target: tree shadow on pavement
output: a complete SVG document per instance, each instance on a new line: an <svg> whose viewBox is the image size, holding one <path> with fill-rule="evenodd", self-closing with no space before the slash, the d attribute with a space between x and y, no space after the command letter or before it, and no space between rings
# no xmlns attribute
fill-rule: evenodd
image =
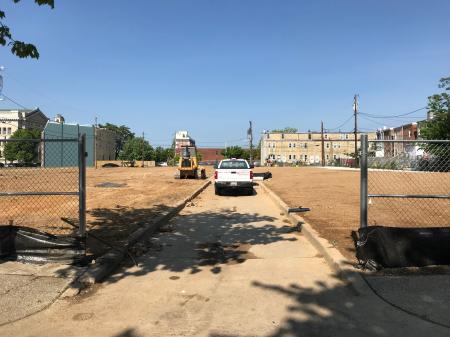
<svg viewBox="0 0 450 337"><path fill-rule="evenodd" d="M228 264L244 263L248 259L259 258L250 252L251 245L265 245L282 241L297 241L295 237L285 235L296 230L291 226L282 226L273 223L277 218L253 213L242 213L227 209L219 211L209 211L197 213L184 212L164 225L156 235L149 236L136 245L137 256L145 254L145 256L136 259L138 266L132 268L132 261L128 259L128 264L121 268L107 279L106 283L116 282L121 279L128 276L142 276L157 270L166 270L174 272L182 272L188 270L192 275L206 269L212 273L220 273L223 265ZM146 212L143 210L135 210L139 213ZM140 255L139 249L143 250Z"/></svg>
<svg viewBox="0 0 450 337"><path fill-rule="evenodd" d="M111 246L123 247L127 240L130 234L139 228L152 223L158 216L165 212L168 212L173 208L163 204L158 204L148 208L136 208L118 205L114 208L97 208L88 211L89 216L89 220L87 228L88 234L88 240L87 244L88 248L88 252L96 256L100 255L111 248Z"/></svg>
<svg viewBox="0 0 450 337"><path fill-rule="evenodd" d="M275 284L268 284L254 280L252 286L292 299L292 305L286 307L286 314L274 330L262 336L269 337L306 336L335 336L339 337L382 336L449 336L450 330L438 325L430 323L408 314L391 306L384 302L368 289L365 294L358 294L350 287L341 283L329 287L323 282L317 281L313 287L304 287L297 283L293 283L287 286L282 286ZM241 334L213 333L209 337L237 337Z"/></svg>

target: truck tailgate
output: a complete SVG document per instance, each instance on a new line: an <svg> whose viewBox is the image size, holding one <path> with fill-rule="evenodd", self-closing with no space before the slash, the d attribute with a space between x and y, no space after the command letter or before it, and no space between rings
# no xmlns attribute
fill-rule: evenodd
<svg viewBox="0 0 450 337"><path fill-rule="evenodd" d="M251 169L218 169L217 172L218 172L217 181L251 181L250 174Z"/></svg>

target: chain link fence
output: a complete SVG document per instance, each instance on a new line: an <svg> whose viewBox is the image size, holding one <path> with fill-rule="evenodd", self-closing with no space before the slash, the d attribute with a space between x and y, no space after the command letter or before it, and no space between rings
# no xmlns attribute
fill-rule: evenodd
<svg viewBox="0 0 450 337"><path fill-rule="evenodd" d="M85 153L85 137L81 135L79 139L6 139L0 140L1 161L0 166L0 226L20 226L35 229L52 235L85 237L85 182L86 176Z"/></svg>
<svg viewBox="0 0 450 337"><path fill-rule="evenodd" d="M376 225L399 227L439 227L450 226L450 141L418 140L386 140L368 141L362 141L361 172L361 226Z"/></svg>

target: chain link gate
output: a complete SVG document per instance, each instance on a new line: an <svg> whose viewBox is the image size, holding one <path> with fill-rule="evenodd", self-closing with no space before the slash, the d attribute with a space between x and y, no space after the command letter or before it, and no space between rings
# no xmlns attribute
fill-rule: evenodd
<svg viewBox="0 0 450 337"><path fill-rule="evenodd" d="M363 135L361 145L361 226L373 225L437 227L450 226L450 140L380 140L368 141L367 136Z"/></svg>
<svg viewBox="0 0 450 337"><path fill-rule="evenodd" d="M360 185L360 227L355 241L356 247L356 255L362 267L368 268L426 266L433 265L450 265L450 252L447 248L450 244L450 140L382 140L368 141L367 135L361 135Z"/></svg>
<svg viewBox="0 0 450 337"><path fill-rule="evenodd" d="M62 261L76 260L82 258L86 252L86 138L84 134L77 139L8 139L0 140L0 149L2 157L0 168L0 257L38 260L43 261L53 260Z"/></svg>

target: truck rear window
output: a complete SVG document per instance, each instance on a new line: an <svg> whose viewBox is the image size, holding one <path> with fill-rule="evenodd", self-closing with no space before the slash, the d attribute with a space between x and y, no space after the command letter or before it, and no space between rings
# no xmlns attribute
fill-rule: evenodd
<svg viewBox="0 0 450 337"><path fill-rule="evenodd" d="M223 162L222 162L219 168L220 169L248 169L248 167L245 161L225 161Z"/></svg>

